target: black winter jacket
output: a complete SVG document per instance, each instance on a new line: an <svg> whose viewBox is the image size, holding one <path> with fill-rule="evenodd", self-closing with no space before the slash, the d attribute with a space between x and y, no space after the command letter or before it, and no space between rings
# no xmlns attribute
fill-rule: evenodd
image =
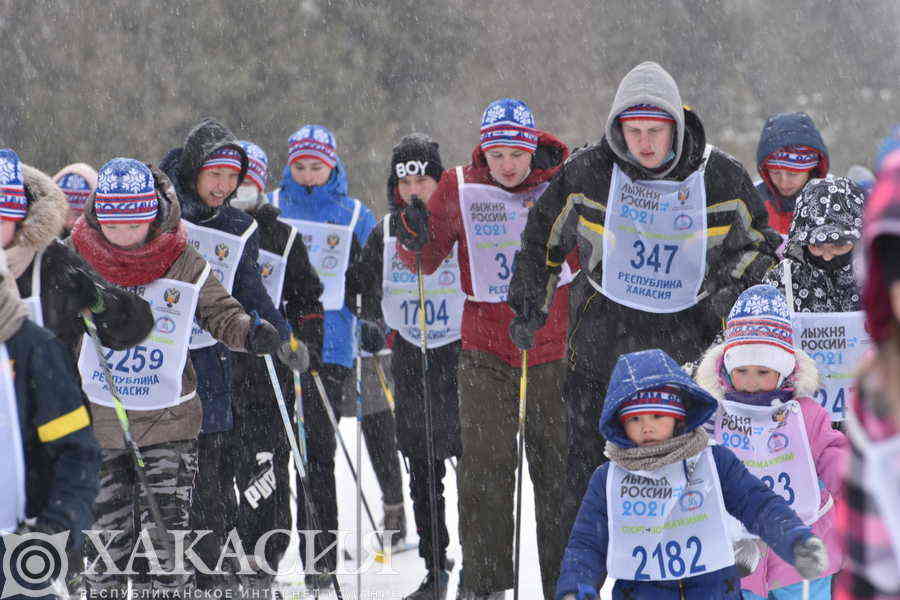
<svg viewBox="0 0 900 600"><path fill-rule="evenodd" d="M100 448L92 432L87 411L82 403L81 392L68 354L51 332L26 319L19 330L5 342L14 367L14 380L27 477L26 490L26 517L37 517L39 526L61 531L70 530L69 547L81 545L81 530L90 528L93 521L92 507L99 488Z"/></svg>
<svg viewBox="0 0 900 600"><path fill-rule="evenodd" d="M577 244L582 271L572 289L568 351L571 367L588 372L595 370L597 356L610 350L608 341L616 336L632 338L634 349L686 342L699 353L709 343L740 292L759 281L773 260L780 237L768 227L766 213L746 171L734 158L715 148L709 156L705 179L707 211L707 269L697 305L681 312L658 315L628 308L611 301L590 286L587 276L599 283L602 279L602 252L606 207L614 163L631 179L652 179L646 169L617 157L605 139L572 155L531 210L522 237L522 250L517 254L508 302L517 315L533 315L548 305L548 297L554 290L547 280ZM683 151L677 164L664 179L682 181L701 167L707 139L701 122L691 110L685 109L685 131ZM608 330L604 323L617 327L617 331Z"/></svg>
<svg viewBox="0 0 900 600"><path fill-rule="evenodd" d="M170 150L160 164L160 168L170 177L177 193L183 217L191 223L237 235L243 234L252 223L253 218L239 209L229 206L230 196L220 208L212 208L205 205L196 192L196 177L210 153L225 147L237 150L243 159L238 185L242 182L248 165L246 153L229 130L213 120L205 119L190 131L183 147ZM198 376L198 392L203 402L203 434L230 430L233 426L230 383L232 379L231 351L218 343L210 347L191 351L191 358ZM238 300L248 313L255 311L278 329L283 339L288 340L291 328L280 312L275 308L261 281L258 264L259 232L255 231L248 238L236 272L231 295Z"/></svg>

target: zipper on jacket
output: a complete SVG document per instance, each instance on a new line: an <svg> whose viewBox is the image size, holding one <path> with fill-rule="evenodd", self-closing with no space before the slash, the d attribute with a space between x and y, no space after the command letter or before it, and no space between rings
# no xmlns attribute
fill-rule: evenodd
<svg viewBox="0 0 900 600"><path fill-rule="evenodd" d="M681 600L686 600L686 597L684 589L683 581L679 579L678 581L679 589L679 596Z"/></svg>
<svg viewBox="0 0 900 600"><path fill-rule="evenodd" d="M593 300L598 296L599 292L594 291L585 303L584 308L579 312L578 319L567 339L567 344L571 349L569 357L570 369L575 370L577 350L573 342L584 316L588 310Z"/></svg>

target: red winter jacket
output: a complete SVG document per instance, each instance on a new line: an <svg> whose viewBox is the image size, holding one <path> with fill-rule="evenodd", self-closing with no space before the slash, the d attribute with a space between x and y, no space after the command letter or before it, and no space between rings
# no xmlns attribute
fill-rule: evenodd
<svg viewBox="0 0 900 600"><path fill-rule="evenodd" d="M459 260L462 291L471 296L473 292L469 263L468 243L462 219L455 168L444 171L437 188L428 201L430 241L421 251L423 273L432 274L450 253L455 242L459 241ZM515 315L506 303L491 303L466 300L462 322L462 349L477 350L491 353L513 366L521 366L521 352L509 338L508 327ZM529 364L534 365L563 359L565 353L565 340L568 323L568 285L558 289L549 313L546 325L535 334L534 346L529 352ZM543 145L561 157L552 167L545 169L534 169L522 184L512 189L502 188L514 193L522 192L552 179L569 155L568 146L550 134L540 131L538 153ZM465 182L501 186L491 177L483 151L477 146L472 155L472 162L463 169ZM415 270L415 253L398 244L399 257L411 270ZM570 266L576 271L577 259L573 254L569 256Z"/></svg>

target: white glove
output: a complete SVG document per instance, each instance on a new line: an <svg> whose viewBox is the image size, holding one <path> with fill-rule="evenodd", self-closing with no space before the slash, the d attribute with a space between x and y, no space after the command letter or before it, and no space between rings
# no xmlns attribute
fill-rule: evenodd
<svg viewBox="0 0 900 600"><path fill-rule="evenodd" d="M804 579L811 580L818 578L828 567L828 556L826 547L820 538L813 536L803 541L796 543L793 549L794 555L794 567Z"/></svg>
<svg viewBox="0 0 900 600"><path fill-rule="evenodd" d="M755 571L761 558L761 553L758 545L754 539L745 538L733 542L733 548L735 560L735 565L741 578L747 577Z"/></svg>

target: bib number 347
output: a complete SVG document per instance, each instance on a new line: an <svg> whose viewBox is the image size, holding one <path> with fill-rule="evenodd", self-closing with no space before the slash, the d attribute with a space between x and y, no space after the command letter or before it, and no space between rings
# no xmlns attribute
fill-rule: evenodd
<svg viewBox="0 0 900 600"><path fill-rule="evenodd" d="M685 556L682 556L682 547L678 541L672 540L664 544L658 543L652 552L648 553L648 549L643 546L634 546L632 556L640 561L634 575L634 580L643 580L677 578L685 575L692 576L706 571L706 566L700 563L700 559L702 551L702 541L696 536L690 536L686 541ZM657 578L644 570L652 570L658 569Z"/></svg>

